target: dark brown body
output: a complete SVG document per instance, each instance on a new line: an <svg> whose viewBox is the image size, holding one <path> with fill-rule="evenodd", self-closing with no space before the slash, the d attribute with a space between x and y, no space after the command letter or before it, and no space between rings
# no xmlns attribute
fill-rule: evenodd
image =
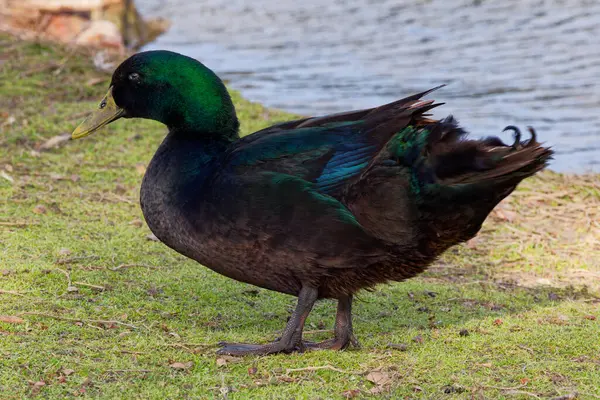
<svg viewBox="0 0 600 400"><path fill-rule="evenodd" d="M463 132L453 121L430 121L420 115L431 103L406 111L411 104L418 103L414 98L396 109L371 110L346 114L344 119L365 118L365 111L371 111L376 122L381 113L395 112L402 115L392 128L392 132L400 132L408 123L439 130L423 156L457 164L455 171L439 170L448 175L426 193L423 188L419 194L411 187L411 170L400 161L393 162L398 156L386 141L362 174L327 196L304 183L312 172L310 162L323 156L312 150L290 162L286 157L267 159L257 165L239 164L240 155L259 145L263 136L283 135L300 127L320 126L329 120L304 120L283 124L283 128L262 131L233 143L210 149L218 154L212 155L203 147L190 146L186 141L170 133L149 165L141 190L142 210L150 228L165 245L234 280L297 296L305 284L318 289L318 298L339 298L390 280L403 281L423 271L438 256L449 247L475 236L491 209L516 187L516 183L543 167L550 152L535 142L519 143L519 147L504 146L498 139L486 141L458 141ZM480 157L499 156L491 167L471 166ZM354 222L348 223L346 214L340 216L340 204ZM462 185L469 189L460 191L451 186ZM508 154L513 160L503 161ZM274 183L282 173L286 176Z"/></svg>

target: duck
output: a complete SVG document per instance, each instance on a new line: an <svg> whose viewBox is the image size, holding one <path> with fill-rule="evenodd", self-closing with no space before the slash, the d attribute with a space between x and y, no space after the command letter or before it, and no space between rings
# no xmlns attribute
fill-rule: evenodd
<svg viewBox="0 0 600 400"><path fill-rule="evenodd" d="M224 83L212 70L193 58L165 50L138 52L121 63L114 72L106 95L92 113L72 132L72 139L79 139L121 118L144 118L162 122L169 130L149 163L141 184L140 205L148 227L161 242L177 252L231 279L297 297L296 305L279 339L267 344L221 343L218 353L239 356L297 352L322 349L340 350L359 345L352 328L352 300L357 293L391 281L403 281L420 274L448 248L475 237L490 212L524 180L547 167L554 151L538 142L534 128L529 127L530 137L522 140L521 131L513 124L504 129L514 132L514 143L505 144L497 135L473 140L452 116L435 120L429 111L443 103L422 99L440 86L378 107L285 121L240 138L235 107ZM323 299L338 300L332 339L317 343L303 340L303 326L316 301Z"/></svg>

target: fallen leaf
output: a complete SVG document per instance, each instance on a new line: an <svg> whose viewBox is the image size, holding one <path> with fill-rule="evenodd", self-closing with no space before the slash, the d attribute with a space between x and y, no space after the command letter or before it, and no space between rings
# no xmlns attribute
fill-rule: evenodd
<svg viewBox="0 0 600 400"><path fill-rule="evenodd" d="M71 181L76 182L78 182L80 180L80 176L75 174L72 174L70 177Z"/></svg>
<svg viewBox="0 0 600 400"><path fill-rule="evenodd" d="M5 163L4 168L7 172L13 172L13 166L10 164L6 164Z"/></svg>
<svg viewBox="0 0 600 400"><path fill-rule="evenodd" d="M499 326L503 324L503 321L500 319L496 319L493 321L493 325Z"/></svg>
<svg viewBox="0 0 600 400"><path fill-rule="evenodd" d="M193 362L191 361L185 363L179 362L173 362L168 366L176 370L185 370L189 369L193 366Z"/></svg>
<svg viewBox="0 0 600 400"><path fill-rule="evenodd" d="M121 183L117 183L115 186L115 193L119 194L123 194L127 192L127 188Z"/></svg>
<svg viewBox="0 0 600 400"><path fill-rule="evenodd" d="M585 315L584 318L588 320L592 320L592 321L597 319L598 318L594 315Z"/></svg>
<svg viewBox="0 0 600 400"><path fill-rule="evenodd" d="M0 322L10 323L15 324L19 324L24 322L24 319L21 318L16 316L6 316L0 315Z"/></svg>
<svg viewBox="0 0 600 400"><path fill-rule="evenodd" d="M57 147L62 144L70 140L71 139L71 135L70 133L67 133L59 135L53 137L49 139L41 145L39 146L39 150L48 150Z"/></svg>
<svg viewBox="0 0 600 400"><path fill-rule="evenodd" d="M388 389L383 386L376 386L372 388L367 391L371 394L380 394L386 391Z"/></svg>
<svg viewBox="0 0 600 400"><path fill-rule="evenodd" d="M72 254L71 253L70 249L66 248L62 248L58 250L58 255L64 256L68 255Z"/></svg>
<svg viewBox="0 0 600 400"><path fill-rule="evenodd" d="M505 210L496 209L495 212L496 216L500 219L505 221L512 222L516 219L516 213L511 211Z"/></svg>
<svg viewBox="0 0 600 400"><path fill-rule="evenodd" d="M71 285L67 287L67 292L68 292L72 293L77 292L79 291L78 287Z"/></svg>
<svg viewBox="0 0 600 400"><path fill-rule="evenodd" d="M75 371L72 369L63 369L62 372L63 375L68 376L72 375Z"/></svg>
<svg viewBox="0 0 600 400"><path fill-rule="evenodd" d="M470 249L476 249L477 247L477 243L479 242L479 238L477 237L471 239L466 242L466 246Z"/></svg>
<svg viewBox="0 0 600 400"><path fill-rule="evenodd" d="M387 384L390 383L390 379L389 375L385 372L379 371L373 371L368 374L366 378L371 382L379 386L382 386Z"/></svg>
<svg viewBox="0 0 600 400"><path fill-rule="evenodd" d="M481 367L490 368L492 367L492 363L475 363L475 365Z"/></svg>
<svg viewBox="0 0 600 400"><path fill-rule="evenodd" d="M144 174L146 170L146 166L144 164L140 163L137 163L135 167L138 174L142 175Z"/></svg>
<svg viewBox="0 0 600 400"><path fill-rule="evenodd" d="M11 125L15 123L16 122L16 118L15 117L11 115L3 122L2 126L7 125Z"/></svg>
<svg viewBox="0 0 600 400"><path fill-rule="evenodd" d="M251 375L255 375L257 373L257 369L254 365L253 367L249 367L248 370L248 374Z"/></svg>
<svg viewBox="0 0 600 400"><path fill-rule="evenodd" d="M341 394L344 398L348 399L356 397L360 395L360 390L358 389L352 389L342 392Z"/></svg>
<svg viewBox="0 0 600 400"><path fill-rule="evenodd" d="M31 210L36 214L44 214L47 212L47 208L43 205L37 205Z"/></svg>
<svg viewBox="0 0 600 400"><path fill-rule="evenodd" d="M158 242L159 240L154 234L150 233L151 234L146 235L146 239L150 241L154 241Z"/></svg>
<svg viewBox="0 0 600 400"><path fill-rule="evenodd" d="M0 176L8 181L12 183L14 183L14 178L8 174L8 173L4 171L0 171Z"/></svg>
<svg viewBox="0 0 600 400"><path fill-rule="evenodd" d="M143 221L141 219L137 218L129 222L129 224L134 226L137 227L142 227L143 225Z"/></svg>
<svg viewBox="0 0 600 400"><path fill-rule="evenodd" d="M470 333L469 332L467 329L462 329L459 331L459 335L464 337L469 336Z"/></svg>
<svg viewBox="0 0 600 400"><path fill-rule="evenodd" d="M216 361L216 365L220 367L223 366L225 366L227 364L227 360L223 358L217 358Z"/></svg>
<svg viewBox="0 0 600 400"><path fill-rule="evenodd" d="M415 336L412 340L417 343L422 344L424 341L423 336L419 334L420 335Z"/></svg>
<svg viewBox="0 0 600 400"><path fill-rule="evenodd" d="M521 385L527 385L525 384L529 383L530 380L527 378L521 378L520 381Z"/></svg>
<svg viewBox="0 0 600 400"><path fill-rule="evenodd" d="M392 343L388 343L387 346L389 348L395 349L401 351L407 351L408 349L408 345L403 343L397 344Z"/></svg>
<svg viewBox="0 0 600 400"><path fill-rule="evenodd" d="M31 395L37 395L40 391L42 387L46 385L47 384L43 381L39 381L32 383L32 388Z"/></svg>

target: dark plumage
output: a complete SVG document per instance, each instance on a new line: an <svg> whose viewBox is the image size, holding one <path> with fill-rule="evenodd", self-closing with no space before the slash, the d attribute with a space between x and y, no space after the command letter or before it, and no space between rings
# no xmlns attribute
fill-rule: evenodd
<svg viewBox="0 0 600 400"><path fill-rule="evenodd" d="M352 342L351 303L355 292L388 281L400 281L417 275L449 247L473 237L491 210L523 180L545 167L553 152L537 143L533 130L531 139L522 142L517 128L515 144L506 145L497 137L471 141L452 117L437 121L425 114L439 104L421 99L429 90L377 108L287 122L273 126L240 139L235 111L223 84L211 71L195 60L166 51L139 53L124 62L114 73L109 93L102 108L73 133L78 138L119 117L151 118L167 124L170 130L149 165L141 187L141 206L149 227L162 242L173 249L230 278L299 297L298 304L281 339L268 345L225 344L221 352L234 354L287 352L307 347L342 349ZM314 302L321 297L339 299L334 339L318 344L302 343L302 326Z"/></svg>

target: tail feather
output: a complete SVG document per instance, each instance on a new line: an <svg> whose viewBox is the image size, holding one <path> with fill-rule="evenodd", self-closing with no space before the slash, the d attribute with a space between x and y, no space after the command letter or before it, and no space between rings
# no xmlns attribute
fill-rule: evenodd
<svg viewBox="0 0 600 400"><path fill-rule="evenodd" d="M477 233L486 217L499 202L511 193L522 180L533 175L547 166L554 152L538 142L534 130L530 129L531 139L522 142L517 128L515 142L511 145L506 145L499 137L490 137L480 140L467 139L465 131L461 129L453 118L449 117L429 128L430 133L425 148L412 168L411 185L414 200L420 212L420 219L425 222L421 226L426 238L437 238L433 245L426 240L427 246L432 247L435 252L442 251L449 246L469 239Z"/></svg>
<svg viewBox="0 0 600 400"><path fill-rule="evenodd" d="M464 140L464 131L457 129L451 129L445 135L442 127L437 129L443 132L430 137L429 146L431 150L430 158L435 174L443 185L449 186L462 185L483 185L487 184L498 185L513 185L545 168L552 157L554 151L538 142L533 128L529 128L531 139L524 141L520 141L520 132L517 128L509 127L515 130L515 142L511 145L504 144L499 137L490 137L483 140Z"/></svg>

